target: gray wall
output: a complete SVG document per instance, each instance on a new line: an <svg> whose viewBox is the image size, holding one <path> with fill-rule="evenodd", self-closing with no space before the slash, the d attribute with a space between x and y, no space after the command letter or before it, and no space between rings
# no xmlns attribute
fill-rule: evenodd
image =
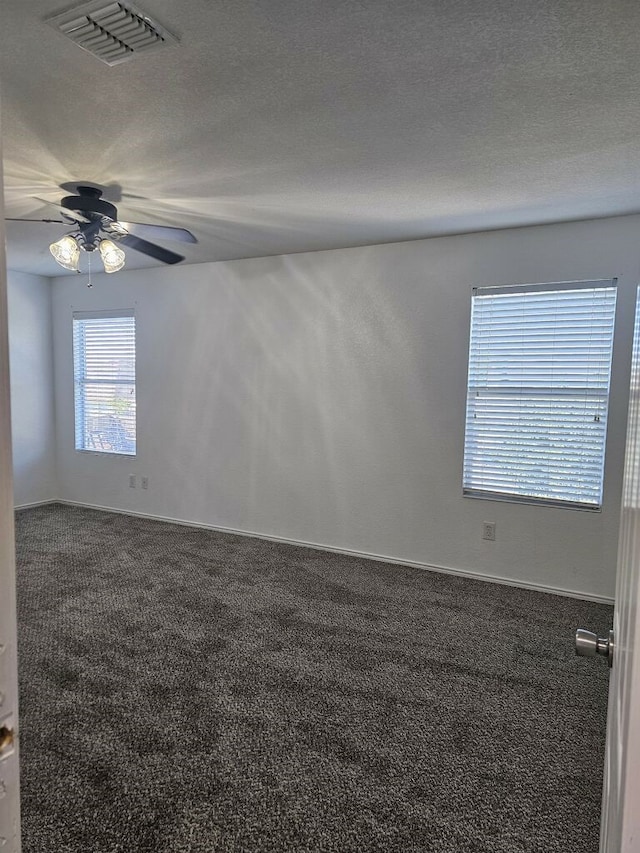
<svg viewBox="0 0 640 853"><path fill-rule="evenodd" d="M505 579L514 582L605 597L613 595L635 289L639 276L640 216L503 231L406 243L214 264L135 271L97 277L89 290L80 276L56 279L53 290L59 494L63 499L252 532ZM619 276L620 288L603 512L593 513L462 498L461 475L471 286L605 278ZM131 308L136 310L138 355L138 457L133 460L74 451L71 315L74 309ZM149 477L149 491L127 487L130 472ZM497 542L481 540L482 521L497 522Z"/></svg>
<svg viewBox="0 0 640 853"><path fill-rule="evenodd" d="M14 480L14 501L18 506L54 499L57 495L55 476L55 463L52 324L51 319L51 281L47 278L9 271L8 280L9 344Z"/></svg>

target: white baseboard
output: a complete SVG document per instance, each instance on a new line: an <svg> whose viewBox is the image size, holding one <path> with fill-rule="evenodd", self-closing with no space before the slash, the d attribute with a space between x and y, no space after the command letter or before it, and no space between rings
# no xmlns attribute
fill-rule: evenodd
<svg viewBox="0 0 640 853"><path fill-rule="evenodd" d="M168 517L98 505L87 504L75 501L57 500L42 503L57 503L142 518L237 535L346 555L446 574L492 583L516 587L524 589L610 605L614 604L614 598L590 594L585 592L478 573L467 570L431 564L389 556L292 539L251 531Z"/></svg>
<svg viewBox="0 0 640 853"><path fill-rule="evenodd" d="M15 505L14 508L16 510L28 509L51 504L60 502L56 499L53 498L30 503Z"/></svg>

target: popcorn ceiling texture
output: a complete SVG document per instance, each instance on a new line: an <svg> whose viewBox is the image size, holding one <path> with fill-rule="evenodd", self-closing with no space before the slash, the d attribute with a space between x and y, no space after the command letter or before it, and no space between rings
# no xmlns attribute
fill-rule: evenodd
<svg viewBox="0 0 640 853"><path fill-rule="evenodd" d="M449 853L597 853L608 674L606 665L574 658L573 632L580 623L602 632L610 627L611 607L282 544L61 505L51 505L17 513L24 853L278 853L391 851Z"/></svg>
<svg viewBox="0 0 640 853"><path fill-rule="evenodd" d="M38 198L59 202L62 182L85 180L106 185L123 221L179 224L194 231L200 243L183 247L189 264L422 238L437 235L638 212L640 112L638 108L640 4L634 0L537 0L523 3L510 0L215 0L139 0L144 11L179 37L179 44L110 69L45 24L42 19L74 3L45 0L2 0L0 64L4 182L7 217L53 217ZM56 226L11 222L7 224L9 269L54 276L61 274L46 247L66 230ZM127 253L127 269L156 263L133 251Z"/></svg>

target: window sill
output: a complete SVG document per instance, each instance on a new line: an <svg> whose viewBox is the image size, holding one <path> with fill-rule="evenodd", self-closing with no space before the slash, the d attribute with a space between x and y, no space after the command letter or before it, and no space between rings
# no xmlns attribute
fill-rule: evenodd
<svg viewBox="0 0 640 853"><path fill-rule="evenodd" d="M135 459L137 455L136 453L127 453L111 451L93 450L75 448L75 452L85 455L100 457L127 459Z"/></svg>
<svg viewBox="0 0 640 853"><path fill-rule="evenodd" d="M555 509L561 509L574 510L594 513L598 513L602 512L602 505L595 505L583 503L522 496L493 492L483 492L475 490L463 489L463 497L483 500L545 507Z"/></svg>

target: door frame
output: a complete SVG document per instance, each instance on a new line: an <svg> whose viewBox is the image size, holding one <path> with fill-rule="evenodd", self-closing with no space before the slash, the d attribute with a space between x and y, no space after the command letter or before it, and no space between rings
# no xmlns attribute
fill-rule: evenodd
<svg viewBox="0 0 640 853"><path fill-rule="evenodd" d="M0 752L0 839L4 839L7 853L21 853L19 791L17 648L14 518L9 368L7 290L2 165L2 158L0 149L0 729L4 729L6 746Z"/></svg>
<svg viewBox="0 0 640 853"><path fill-rule="evenodd" d="M609 693L601 824L600 853L636 853L640 848L640 569L640 286L636 293L636 309L628 411L624 477L620 519L614 618L614 651Z"/></svg>

